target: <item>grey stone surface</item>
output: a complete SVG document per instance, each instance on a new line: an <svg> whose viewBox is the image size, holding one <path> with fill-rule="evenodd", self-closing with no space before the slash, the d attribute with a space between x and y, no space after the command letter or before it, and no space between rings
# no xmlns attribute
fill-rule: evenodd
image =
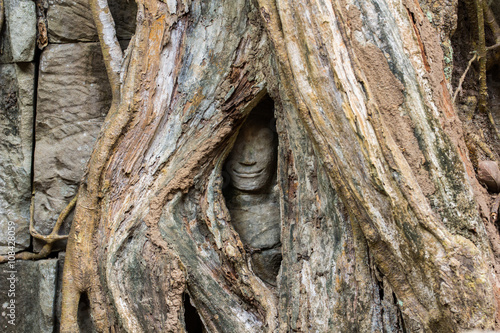
<svg viewBox="0 0 500 333"><path fill-rule="evenodd" d="M246 193L236 190L229 193L227 197L227 205L230 212L232 223L235 229L239 234L243 243L247 246L251 254L253 269L256 274L263 280L274 285L280 267L281 261L280 224L280 216L279 201L276 195L277 191L262 194Z"/></svg>
<svg viewBox="0 0 500 333"><path fill-rule="evenodd" d="M34 169L34 186L35 190L34 211L34 221L36 230L44 235L50 233L59 214L75 194L103 120L109 108L111 97L110 88L98 43L77 43L75 44L51 44L43 52L40 61L36 124L36 139ZM35 252L40 249L44 242L34 241ZM60 232L63 234L69 232L69 224Z"/></svg>
<svg viewBox="0 0 500 333"><path fill-rule="evenodd" d="M235 142L233 149L226 162L225 168L229 176L229 187L225 192L227 206L230 212L232 223L251 255L253 270L263 281L274 285L281 263L280 222L280 214L279 201L276 195L277 191L273 185L276 166L276 151L277 141L274 134L269 127L270 121L269 117L257 116L252 115L243 126Z"/></svg>
<svg viewBox="0 0 500 333"><path fill-rule="evenodd" d="M247 121L241 130L225 165L225 167L231 179L231 185L242 191L259 191L269 184L272 175L275 169L276 151L276 144L273 131L269 128L269 122L258 118L252 118Z"/></svg>
<svg viewBox="0 0 500 333"><path fill-rule="evenodd" d="M50 43L62 43L84 41L97 41L98 39L90 8L87 0L49 0L49 7L47 13L48 30ZM115 21L118 39L130 39L135 30L136 2L131 0L110 0L109 5Z"/></svg>
<svg viewBox="0 0 500 333"><path fill-rule="evenodd" d="M0 287L1 321L0 330L3 332L29 332L52 333L54 330L54 309L56 289L57 265L57 259L49 259L51 260L29 261L16 261L14 267L9 267L9 263L0 265ZM15 327L8 323L12 318L9 306L14 299L15 309ZM9 290L13 290L13 294L9 295ZM14 285L11 285L11 281L16 281Z"/></svg>
<svg viewBox="0 0 500 333"><path fill-rule="evenodd" d="M27 248L30 243L29 226L31 191L31 170L32 148L33 115L34 81L34 65L30 63L23 64L8 64L0 65L0 129L2 136L0 143L0 254L6 254L8 250L8 231L9 223L14 223L16 227L15 233L16 251Z"/></svg>
<svg viewBox="0 0 500 333"><path fill-rule="evenodd" d="M36 40L36 18L35 5L34 1L28 0L4 0L5 8L5 25L3 29L2 38L0 42L1 46L0 63L23 62L29 62L33 60L34 56Z"/></svg>

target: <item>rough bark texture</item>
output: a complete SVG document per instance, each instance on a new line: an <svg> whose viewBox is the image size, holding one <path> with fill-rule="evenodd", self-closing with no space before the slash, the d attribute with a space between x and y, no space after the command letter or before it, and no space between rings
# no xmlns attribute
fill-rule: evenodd
<svg viewBox="0 0 500 333"><path fill-rule="evenodd" d="M300 331L337 332L453 332L469 328L491 328L495 327L497 283L492 267L495 263L483 219L486 209L462 138L461 125L454 111L447 85L440 35L415 0L327 1L248 0L203 2L138 0L137 30L122 58L105 0L93 1L93 11L113 92L113 102L93 152L79 195L67 249L63 286L62 332L78 331L77 308L82 294L88 294L94 325L98 331L157 332L184 332L183 293L188 293L208 332L278 332ZM262 282L252 271L250 258L233 226L222 193L222 167L245 117L267 93L274 100L279 138L278 166L283 260L276 289Z"/></svg>

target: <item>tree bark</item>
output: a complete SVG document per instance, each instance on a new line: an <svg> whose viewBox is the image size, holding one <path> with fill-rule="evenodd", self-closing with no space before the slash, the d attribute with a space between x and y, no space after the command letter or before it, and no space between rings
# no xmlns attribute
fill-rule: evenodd
<svg viewBox="0 0 500 333"><path fill-rule="evenodd" d="M68 245L64 270L62 332L78 332L78 304L82 294L89 296L95 328L100 332L185 332L183 294L188 293L208 332L384 332L453 332L470 328L494 329L497 312L497 279L493 269L497 265L489 240L498 234L487 225L488 208L467 156L460 123L454 111L444 73L440 37L416 1L334 1L244 0L203 2L139 0L136 32L123 56L117 50L106 0L95 0L93 10L113 91L113 102L82 181ZM253 272L249 254L233 226L222 192L222 167L246 117L267 94L273 99L279 139L278 158L278 182L281 212L282 263L276 288L265 283Z"/></svg>

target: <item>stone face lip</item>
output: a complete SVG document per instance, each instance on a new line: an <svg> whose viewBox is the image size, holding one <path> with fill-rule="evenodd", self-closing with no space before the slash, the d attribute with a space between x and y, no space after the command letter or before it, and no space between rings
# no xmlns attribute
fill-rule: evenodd
<svg viewBox="0 0 500 333"><path fill-rule="evenodd" d="M39 77L36 125L36 139L34 167L34 186L35 190L34 213L35 229L42 234L49 234L59 215L75 194L102 123L109 109L111 98L110 88L100 48L99 43L76 43L74 44L50 44L41 54ZM44 243L34 240L34 250L39 251ZM61 230L62 234L69 232L69 223Z"/></svg>
<svg viewBox="0 0 500 333"><path fill-rule="evenodd" d="M15 250L19 251L28 247L30 243L29 227L31 192L31 170L32 148L33 113L34 77L34 65L30 63L10 64L0 65L0 130L2 137L0 144L0 254L7 254L10 248L9 237L14 237ZM15 225L15 235L9 228L9 223Z"/></svg>
<svg viewBox="0 0 500 333"><path fill-rule="evenodd" d="M477 175L478 180L486 186L489 191L494 192L500 192L500 171L497 162L491 161L481 161L478 166L478 177Z"/></svg>
<svg viewBox="0 0 500 333"><path fill-rule="evenodd" d="M34 56L36 41L36 18L35 5L34 1L28 0L4 0L5 8L5 24L1 38L2 40L2 53L0 56L0 63L23 62L29 62L33 60Z"/></svg>

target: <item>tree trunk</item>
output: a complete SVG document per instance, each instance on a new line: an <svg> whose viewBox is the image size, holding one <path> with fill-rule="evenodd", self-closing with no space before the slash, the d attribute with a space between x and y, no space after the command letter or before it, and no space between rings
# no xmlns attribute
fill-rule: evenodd
<svg viewBox="0 0 500 333"><path fill-rule="evenodd" d="M243 0L202 2L139 0L136 33L124 55L118 45L106 0L91 0L114 98L80 188L64 267L62 332L78 332L78 305L84 294L89 297L95 329L100 332L185 332L186 293L208 332L453 332L469 328L494 328L497 309L498 282L493 269L497 263L488 238L498 236L488 223L485 194L475 179L445 78L439 26L436 31L416 1L405 0L337 1ZM249 113L269 98L273 101L279 139L277 176L281 221L282 262L276 286L266 283L254 272L249 250L234 227L223 193L223 165Z"/></svg>

